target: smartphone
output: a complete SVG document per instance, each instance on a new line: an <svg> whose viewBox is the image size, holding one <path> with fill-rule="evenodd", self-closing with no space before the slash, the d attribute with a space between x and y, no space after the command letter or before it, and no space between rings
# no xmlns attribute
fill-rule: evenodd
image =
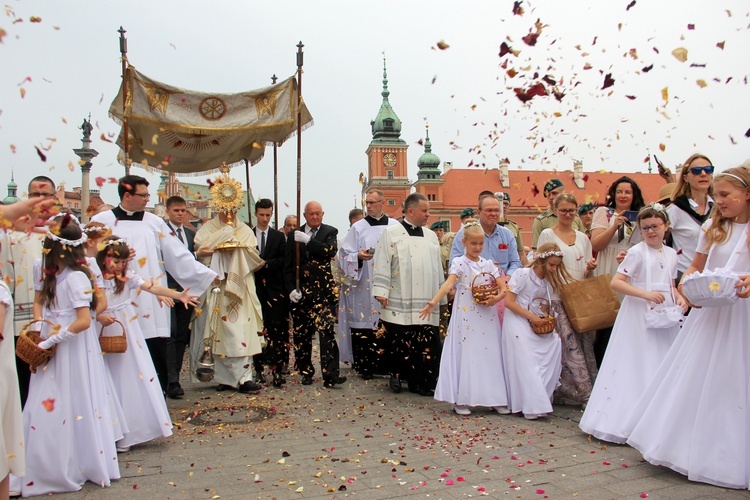
<svg viewBox="0 0 750 500"><path fill-rule="evenodd" d="M638 212L639 211L625 211L620 214L626 217L629 222L637 222Z"/></svg>

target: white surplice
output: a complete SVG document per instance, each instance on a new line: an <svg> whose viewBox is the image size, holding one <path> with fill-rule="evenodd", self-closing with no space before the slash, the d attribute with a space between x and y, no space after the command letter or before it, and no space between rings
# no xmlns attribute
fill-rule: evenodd
<svg viewBox="0 0 750 500"><path fill-rule="evenodd" d="M380 304L374 298L371 292L375 258L359 263L358 254L361 249L375 249L382 234L387 227L400 224L395 219L389 218L387 225L371 225L367 219L363 219L352 225L339 250L339 261L341 269L350 284L346 295L341 294L341 301L346 300L345 309L349 328L362 329L377 329L380 313Z"/></svg>
<svg viewBox="0 0 750 500"><path fill-rule="evenodd" d="M432 314L425 320L419 318L419 312L435 295L444 281L444 276L439 243L434 232L423 227L423 237L409 235L401 223L387 227L383 232L376 247L374 258L374 272L372 282L372 296L388 298L388 306L381 309L381 319L387 322L402 325L426 325L439 326L439 308L436 307ZM440 304L447 303L444 297Z"/></svg>

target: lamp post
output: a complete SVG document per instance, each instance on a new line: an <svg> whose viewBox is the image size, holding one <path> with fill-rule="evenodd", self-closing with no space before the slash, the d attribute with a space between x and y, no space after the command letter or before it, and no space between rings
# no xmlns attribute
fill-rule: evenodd
<svg viewBox="0 0 750 500"><path fill-rule="evenodd" d="M81 161L80 163L82 172L81 197L81 219L84 224L89 222L88 208L90 201L90 195L89 176L92 164L91 160L100 154L95 150L90 148L91 144L91 133L93 128L90 122L90 115L89 120L85 119L80 127L83 131L82 144L81 148L73 150L76 155L80 157Z"/></svg>

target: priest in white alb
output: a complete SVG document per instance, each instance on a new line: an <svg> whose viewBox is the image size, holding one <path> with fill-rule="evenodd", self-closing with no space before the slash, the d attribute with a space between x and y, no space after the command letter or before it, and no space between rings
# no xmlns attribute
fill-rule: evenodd
<svg viewBox="0 0 750 500"><path fill-rule="evenodd" d="M380 319L384 324L389 346L391 376L389 385L393 392L401 392L401 378L408 380L409 391L427 396L434 395L440 362L441 350L438 327L439 319L438 307L425 321L419 317L419 312L435 295L444 281L439 242L434 232L425 228L429 218L429 203L426 197L419 193L413 193L404 200L405 217L401 223L387 227L382 233L374 252L374 273L372 283L372 295L381 304Z"/></svg>
<svg viewBox="0 0 750 500"><path fill-rule="evenodd" d="M205 292L216 277L216 273L197 262L194 257L160 217L145 211L150 195L148 189L149 182L145 178L134 175L127 175L119 180L118 191L121 200L119 206L111 210L97 214L91 220L111 227L114 235L124 238L137 255L130 265L133 271L148 281L153 280L154 284L167 287L166 271L185 289L190 288L191 293L200 295ZM163 307L155 295L147 293L133 294L132 300L136 305L137 319L147 343L162 389L166 390L168 380L167 369L167 346L170 336L170 312L168 307Z"/></svg>
<svg viewBox="0 0 750 500"><path fill-rule="evenodd" d="M376 335L380 316L380 303L372 296L372 284L375 248L385 228L399 223L383 213L384 195L381 190L371 189L366 192L365 201L367 216L352 225L339 250L339 264L349 286L341 288L339 311L346 321L340 321L348 331L340 333L350 336L353 355L353 367L364 380L372 379L374 374L382 374L387 373L384 363L386 349L384 337Z"/></svg>
<svg viewBox="0 0 750 500"><path fill-rule="evenodd" d="M253 381L252 356L261 352L261 337L263 329L262 310L256 291L254 272L261 264L254 231L235 216L242 203L241 185L226 174L227 169L223 169L224 174L215 179L212 189L212 203L218 211L218 215L204 224L197 232L194 241L197 257L203 263L218 274L220 281L205 297L203 303L199 306L203 313L196 319L192 329L191 358L193 380L197 382L196 371L206 347L210 349L215 363L213 381L219 383L217 390L236 390L242 393L257 393L262 387Z"/></svg>

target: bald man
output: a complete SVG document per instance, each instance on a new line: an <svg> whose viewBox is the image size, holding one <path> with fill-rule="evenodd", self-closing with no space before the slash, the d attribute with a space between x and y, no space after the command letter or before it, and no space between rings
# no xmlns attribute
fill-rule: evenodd
<svg viewBox="0 0 750 500"><path fill-rule="evenodd" d="M334 291L335 286L331 263L337 252L337 229L322 223L324 214L321 204L316 201L309 201L304 208L304 216L306 223L289 235L286 249L284 275L285 285L290 298L294 330L293 335L297 367L302 377L302 385L311 385L315 372L311 357L313 335L318 332L323 383L326 388L332 388L347 381L339 373L339 353L334 324L337 310L337 301ZM296 248L300 248L299 284L296 278Z"/></svg>

